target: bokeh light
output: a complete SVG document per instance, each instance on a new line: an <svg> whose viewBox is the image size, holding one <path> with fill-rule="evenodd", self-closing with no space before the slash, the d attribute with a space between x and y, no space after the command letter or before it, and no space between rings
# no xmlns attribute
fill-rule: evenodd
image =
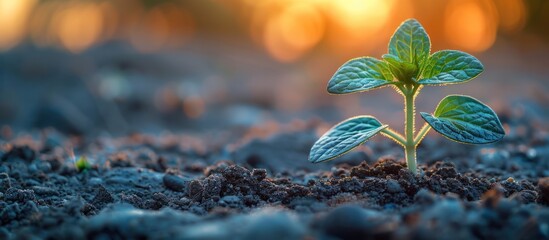
<svg viewBox="0 0 549 240"><path fill-rule="evenodd" d="M500 28L506 32L515 32L519 31L523 29L526 22L527 17L526 10L526 6L522 0L500 0L495 2L499 16L500 24Z"/></svg>
<svg viewBox="0 0 549 240"><path fill-rule="evenodd" d="M329 43L332 48L340 48L344 51L352 51L358 49L370 48L378 45L382 40L373 36L376 35L387 26L391 16L393 16L393 9L395 1L371 0L361 1L363 0L353 0L351 1L325 1L325 10L333 23L329 39Z"/></svg>
<svg viewBox="0 0 549 240"><path fill-rule="evenodd" d="M173 47L178 46L186 42L191 36L194 30L194 23L191 16L186 10L178 8L176 5L168 3L166 4L158 5L149 10L146 10L140 14L138 19L132 23L129 38L130 43L138 50L142 52L154 52L162 49L166 47Z"/></svg>
<svg viewBox="0 0 549 240"><path fill-rule="evenodd" d="M282 61L292 61L299 57L305 52L315 46L321 40L324 30L324 25L323 18L315 7L305 3L298 3L296 4L291 4L276 15L267 22L264 31L264 44L270 54L275 58Z"/></svg>
<svg viewBox="0 0 549 240"><path fill-rule="evenodd" d="M445 27L445 33L448 42L454 45L458 48L468 51L482 51L487 49L494 43L496 36L498 24L497 14L493 2L489 1L461 0L453 0L447 6L445 12L446 12Z"/></svg>
<svg viewBox="0 0 549 240"><path fill-rule="evenodd" d="M382 53L385 49L387 39L402 20L412 17L421 20L433 39L443 47L451 47L467 51L480 52L485 51L495 44L499 35L515 35L526 30L530 18L545 19L543 12L547 4L524 0L457 0L435 1L389 0L355 0L341 1L319 0L276 0L254 1L247 0L229 1L208 0L199 3L174 0L154 1L105 0L91 1L0 0L0 50L9 50L27 39L41 47L59 47L78 54L93 46L113 40L127 43L140 52L150 53L184 46L197 36L214 33L229 33L230 37L250 40L256 44L270 57L281 62L294 62L305 58L314 52L323 51L346 58L357 52L370 53Z"/></svg>
<svg viewBox="0 0 549 240"><path fill-rule="evenodd" d="M104 22L101 8L96 4L89 2L84 3L75 3L70 5L63 9L59 10L54 19L54 22L58 37L62 45L70 51L73 52L80 52L86 49L99 39L102 32L102 28L105 23Z"/></svg>
<svg viewBox="0 0 549 240"><path fill-rule="evenodd" d="M32 17L30 16L28 28L29 28L29 36L33 43L39 47L43 47L56 44L57 40L57 35L55 31L55 27L52 23L52 19L53 19L58 9L61 9L62 4L58 2L45 2L37 6L33 11Z"/></svg>
<svg viewBox="0 0 549 240"><path fill-rule="evenodd" d="M0 51L3 50L9 49L17 44L22 40L26 32L25 26L27 22L31 12L36 2L35 0L0 0Z"/></svg>

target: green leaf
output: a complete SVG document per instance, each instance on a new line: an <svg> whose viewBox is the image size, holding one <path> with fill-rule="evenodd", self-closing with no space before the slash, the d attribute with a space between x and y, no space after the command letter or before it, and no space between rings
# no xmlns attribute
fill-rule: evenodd
<svg viewBox="0 0 549 240"><path fill-rule="evenodd" d="M467 81L472 79L479 75L484 69L480 61L476 58L464 52L452 50L444 50L435 53L429 58L424 67L422 73L423 79L419 80L417 83L429 85L435 85L459 83Z"/></svg>
<svg viewBox="0 0 549 240"><path fill-rule="evenodd" d="M386 125L382 125L378 120L371 116L358 116L346 120L338 124L327 132L318 140L315 143L311 149L309 157L309 161L315 163L321 162L333 159L348 152L364 142L388 126Z"/></svg>
<svg viewBox="0 0 549 240"><path fill-rule="evenodd" d="M390 65L388 66L392 66L399 67L401 64L402 66L402 61L396 56L392 54L385 54L381 57Z"/></svg>
<svg viewBox="0 0 549 240"><path fill-rule="evenodd" d="M369 57L363 57L350 60L340 67L328 83L327 89L329 93L336 94L342 94L366 91L384 86L393 83L392 79L393 79L388 66L385 62Z"/></svg>
<svg viewBox="0 0 549 240"><path fill-rule="evenodd" d="M421 66L428 57L429 55L431 46L429 37L420 23L414 19L409 19L402 23L391 38L389 45L389 53L398 57L401 61L415 64L417 66Z"/></svg>
<svg viewBox="0 0 549 240"><path fill-rule="evenodd" d="M504 137L505 133L500 121L495 113L491 108L479 101L469 96L455 95L451 95L444 98L437 107L433 115L422 112L421 116L433 129L449 139L464 143L479 144L490 143L498 141Z"/></svg>
<svg viewBox="0 0 549 240"><path fill-rule="evenodd" d="M388 64L390 70L393 75L396 78L400 81L406 83L413 83L410 81L414 81L418 74L418 69L415 64L410 63L406 62L402 62L397 56L390 54L384 54L382 57Z"/></svg>

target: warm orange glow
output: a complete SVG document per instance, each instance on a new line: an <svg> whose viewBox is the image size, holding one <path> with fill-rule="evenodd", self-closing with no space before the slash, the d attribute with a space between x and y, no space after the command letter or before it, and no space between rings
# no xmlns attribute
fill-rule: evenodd
<svg viewBox="0 0 549 240"><path fill-rule="evenodd" d="M326 1L325 4L328 8L332 16L332 20L341 26L355 32L357 35L362 34L374 33L382 28L390 17L390 13L392 9L393 1L389 0L346 0L344 1Z"/></svg>
<svg viewBox="0 0 549 240"><path fill-rule="evenodd" d="M248 2L244 2L249 5L250 9L249 11L252 12L249 25L250 33L252 40L259 45L263 45L264 28L266 23L269 19L280 6L270 1L252 1ZM242 21L247 21L247 18Z"/></svg>
<svg viewBox="0 0 549 240"><path fill-rule="evenodd" d="M180 45L187 41L194 31L194 23L192 18L189 13L178 8L170 4L164 4L153 8L153 9L142 14L141 18L136 21L129 36L130 43L138 50L142 52L152 52L157 51L166 47L171 47Z"/></svg>
<svg viewBox="0 0 549 240"><path fill-rule="evenodd" d="M98 5L91 3L75 3L68 6L55 15L55 20L58 37L64 47L68 49L69 51L77 53L82 51L89 47L101 37L102 28L104 23L101 9Z"/></svg>
<svg viewBox="0 0 549 240"><path fill-rule="evenodd" d="M104 21L103 28L103 38L110 38L115 36L118 29L118 25L120 20L119 14L113 5L109 2L103 2L98 5L100 7L103 17Z"/></svg>
<svg viewBox="0 0 549 240"><path fill-rule="evenodd" d="M478 1L470 0L466 1L462 0L455 0L448 4L446 10L446 16L444 29L447 40L450 43L461 49L468 51L483 51L490 47L495 41L498 23L497 20L497 14L493 2L487 1Z"/></svg>
<svg viewBox="0 0 549 240"><path fill-rule="evenodd" d="M253 40L263 46L275 59L286 62L293 61L300 58L321 42L326 43L330 50L335 51L340 55L344 55L358 51L365 52L384 45L385 40L379 35L390 35L388 26L397 24L409 17L413 17L414 8L410 0L350 0L342 1L320 0L305 0L299 1L278 0L274 1L243 1L247 11L251 12L250 31Z"/></svg>
<svg viewBox="0 0 549 240"><path fill-rule="evenodd" d="M388 38L401 21L411 17L418 18L427 29L433 41L439 43L434 48L451 47L469 51L484 51L494 44L498 30L506 34L521 32L529 20L529 9L525 0L457 0L435 1L392 0L260 0L215 1L208 3L217 5L219 12L212 11L207 4L189 4L178 1L157 1L153 4L145 4L141 1L126 0L114 1L79 1L0 0L0 51L10 49L27 37L38 46L61 46L72 52L80 52L100 42L115 39L128 42L140 52L153 52L178 47L187 43L198 30L208 34L222 31L215 21L227 21L236 26L235 36L240 37L240 27L248 28L252 40L274 59L283 62L291 62L300 59L314 51L328 51L338 57L346 58L356 56L357 51L367 55L378 55L385 51ZM531 15L542 23L544 13Z"/></svg>
<svg viewBox="0 0 549 240"><path fill-rule="evenodd" d="M330 30L329 43L331 47L339 49L338 51L348 51L353 52L359 49L362 51L367 51L373 47L378 46L383 40L377 35L386 28L392 16L401 16L395 15L393 6L396 1L388 0L352 0L350 1L324 1L323 3L325 10L333 24Z"/></svg>
<svg viewBox="0 0 549 240"><path fill-rule="evenodd" d="M45 3L39 4L34 10L32 15L29 20L28 29L30 37L33 43L41 47L49 45L54 45L57 40L57 34L52 19L57 11L62 7L60 3L54 1L50 1Z"/></svg>
<svg viewBox="0 0 549 240"><path fill-rule="evenodd" d="M315 7L305 3L297 3L287 7L279 14L268 21L264 31L264 44L270 54L275 58L281 61L293 61L315 46L322 38L324 31L324 23L321 15Z"/></svg>
<svg viewBox="0 0 549 240"><path fill-rule="evenodd" d="M0 51L9 49L14 46L24 37L26 30L26 26L27 20L36 2L35 0L0 0Z"/></svg>
<svg viewBox="0 0 549 240"><path fill-rule="evenodd" d="M170 31L169 26L169 22L163 13L161 8L156 7L143 15L141 21L138 21L131 34L129 39L131 44L138 50L142 52L152 52L162 48L167 41L169 37Z"/></svg>
<svg viewBox="0 0 549 240"><path fill-rule="evenodd" d="M500 26L501 29L507 32L515 32L521 30L524 26L526 22L526 8L524 2L521 0L499 0L495 2L499 14Z"/></svg>
<svg viewBox="0 0 549 240"><path fill-rule="evenodd" d="M163 5L163 11L170 24L170 27L172 35L169 41L170 46L174 47L185 44L186 42L190 40L194 33L195 29L195 23L193 18L191 14L187 10L166 4L167 5Z"/></svg>

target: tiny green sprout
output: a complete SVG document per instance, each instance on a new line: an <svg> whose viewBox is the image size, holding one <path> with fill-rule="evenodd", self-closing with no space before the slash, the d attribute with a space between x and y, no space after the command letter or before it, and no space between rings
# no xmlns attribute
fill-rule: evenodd
<svg viewBox="0 0 549 240"><path fill-rule="evenodd" d="M388 47L389 53L382 56L383 61L370 57L362 57L349 60L339 68L328 83L327 91L332 94L344 94L367 91L387 86L391 86L404 97L405 125L405 133L401 134L381 123L374 117L367 115L358 116L345 120L332 128L316 141L310 152L309 161L315 163L331 160L348 152L369 139L379 133L393 140L404 147L407 168L415 174L417 170L416 155L416 148L431 128L446 137L457 142L472 144L482 144L491 143L501 140L505 134L504 130L497 116L491 108L474 98L462 95L450 95L441 100L433 114L421 112L421 116L426 122L415 135L415 99L423 87L461 83L466 82L478 76L485 69L480 61L474 57L464 52L453 50L443 50L430 54L431 43L429 37L421 24L416 19L408 19L401 24L391 38Z"/></svg>
<svg viewBox="0 0 549 240"><path fill-rule="evenodd" d="M92 167L85 156L81 156L75 163L75 166L78 172L83 172L88 170Z"/></svg>

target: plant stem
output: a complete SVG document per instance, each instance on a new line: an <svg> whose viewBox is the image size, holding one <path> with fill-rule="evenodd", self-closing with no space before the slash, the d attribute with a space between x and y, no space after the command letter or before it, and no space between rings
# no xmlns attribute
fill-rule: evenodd
<svg viewBox="0 0 549 240"><path fill-rule="evenodd" d="M414 142L415 115L415 108L414 104L416 93L417 88L413 86L407 89L410 89L404 93L405 101L405 131L406 143L404 146L407 166L410 171L415 174L417 172L416 153L416 146Z"/></svg>
<svg viewBox="0 0 549 240"><path fill-rule="evenodd" d="M424 138L431 128L431 126L427 123L425 123L422 127L418 132L418 133L414 139L414 145L417 147L422 140Z"/></svg>
<svg viewBox="0 0 549 240"><path fill-rule="evenodd" d="M399 144L403 146L407 145L406 144L406 141L404 137L400 134L392 129L391 129L388 127L381 131L382 134L393 140Z"/></svg>

